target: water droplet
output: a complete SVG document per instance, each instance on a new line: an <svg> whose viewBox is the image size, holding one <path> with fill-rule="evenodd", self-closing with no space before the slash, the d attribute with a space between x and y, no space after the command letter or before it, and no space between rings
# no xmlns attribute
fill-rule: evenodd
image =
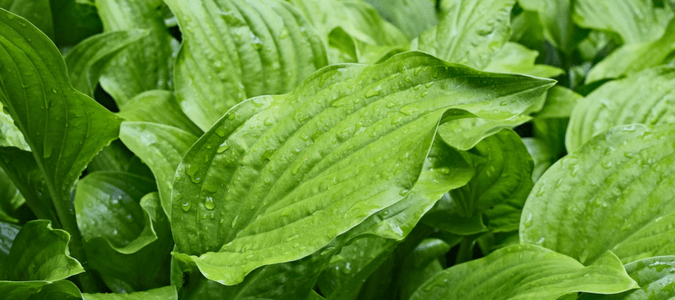
<svg viewBox="0 0 675 300"><path fill-rule="evenodd" d="M382 86L381 85L369 91L365 94L365 97L368 98L380 95L382 90Z"/></svg>
<svg viewBox="0 0 675 300"><path fill-rule="evenodd" d="M215 132L218 136L223 137L227 136L226 135L226 131L221 127L220 127L218 128L217 128Z"/></svg>
<svg viewBox="0 0 675 300"><path fill-rule="evenodd" d="M219 154L222 153L226 151L230 148L228 144L227 145L227 141L226 141L222 143L217 150L218 155Z"/></svg>
<svg viewBox="0 0 675 300"><path fill-rule="evenodd" d="M506 101L502 101L501 103L500 101L500 106L506 106L508 103Z"/></svg>
<svg viewBox="0 0 675 300"><path fill-rule="evenodd" d="M56 94L59 92L54 88L51 89L52 93Z"/></svg>
<svg viewBox="0 0 675 300"><path fill-rule="evenodd" d="M403 196L409 193L409 189L404 189L406 188L402 189L399 191L399 195Z"/></svg>
<svg viewBox="0 0 675 300"><path fill-rule="evenodd" d="M215 204L212 196L207 196L206 198L205 196L204 207L209 210L213 210L214 209L216 205Z"/></svg>
<svg viewBox="0 0 675 300"><path fill-rule="evenodd" d="M191 204L188 200L187 202L183 202L181 206L181 207L184 212L188 212L190 210Z"/></svg>
<svg viewBox="0 0 675 300"><path fill-rule="evenodd" d="M231 227L234 228L235 228L236 224L237 224L238 216L239 215L235 216L233 220L232 219Z"/></svg>

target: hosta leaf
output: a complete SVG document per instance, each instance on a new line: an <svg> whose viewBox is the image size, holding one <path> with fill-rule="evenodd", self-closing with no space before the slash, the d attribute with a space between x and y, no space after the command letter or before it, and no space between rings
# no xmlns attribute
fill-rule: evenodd
<svg viewBox="0 0 675 300"><path fill-rule="evenodd" d="M149 166L155 175L163 209L166 212L167 216L171 216L171 194L175 172L182 158L193 143L197 140L197 136L184 131L178 128L161 124L145 122L123 122L120 132L120 139L137 155Z"/></svg>
<svg viewBox="0 0 675 300"><path fill-rule="evenodd" d="M23 150L28 150L30 149L23 136L20 130L16 128L12 119L5 111L1 102L0 103L0 109L4 109L0 113L0 146L8 147L6 146L16 147Z"/></svg>
<svg viewBox="0 0 675 300"><path fill-rule="evenodd" d="M667 124L675 123L675 94L670 87L675 83L675 68L656 68L641 72L620 80L606 83L583 99L574 108L567 131L566 144L568 151L574 151L594 136L617 125L639 123L648 125Z"/></svg>
<svg viewBox="0 0 675 300"><path fill-rule="evenodd" d="M0 263L4 261L5 258L9 255L11 247L13 243L16 236L21 228L20 226L0 221Z"/></svg>
<svg viewBox="0 0 675 300"><path fill-rule="evenodd" d="M397 241L374 236L370 236L357 239L348 245L344 246L337 255L332 258L330 263L318 278L317 285L326 299L357 299L360 288L368 277L391 255L395 247L398 243Z"/></svg>
<svg viewBox="0 0 675 300"><path fill-rule="evenodd" d="M532 178L535 183L547 169L557 160L558 156L557 154L544 140L536 138L524 138L522 139L530 154L534 162L534 168L532 172Z"/></svg>
<svg viewBox="0 0 675 300"><path fill-rule="evenodd" d="M127 121L156 123L175 127L188 132L196 136L201 136L204 132L198 127L183 113L177 100L173 93L168 91L155 90L153 91L148 91L138 95L121 107L121 111L118 115L122 116ZM163 113L158 113L160 111Z"/></svg>
<svg viewBox="0 0 675 300"><path fill-rule="evenodd" d="M461 299L523 300L527 299L538 300L554 300L561 296L574 292L617 293L638 287L636 283L627 275L620 262L611 252L607 252L592 265L586 267L570 257L533 245L515 245L500 249L483 258L454 266L438 274L421 286L410 299L412 300Z"/></svg>
<svg viewBox="0 0 675 300"><path fill-rule="evenodd" d="M662 37L654 41L635 44L625 45L612 52L609 56L602 60L591 69L586 78L586 84L606 79L621 77L636 72L663 64L666 59L675 49L675 19L668 24Z"/></svg>
<svg viewBox="0 0 675 300"><path fill-rule="evenodd" d="M548 90L545 103L541 110L534 116L539 119L552 118L569 118L571 115L574 108L580 100L582 96L571 90L560 86L555 86Z"/></svg>
<svg viewBox="0 0 675 300"><path fill-rule="evenodd" d="M668 8L656 8L651 0L578 0L574 2L574 13L573 20L581 27L612 32L618 34L625 44L631 44L652 41L658 39L663 35L666 25L672 17L674 13Z"/></svg>
<svg viewBox="0 0 675 300"><path fill-rule="evenodd" d="M672 299L675 295L675 257L673 256L662 256L649 258L630 263L624 266L628 274L640 285L639 289L618 294L612 295L604 295L584 294L579 299L586 300L598 299L605 300L667 300Z"/></svg>
<svg viewBox="0 0 675 300"><path fill-rule="evenodd" d="M533 119L527 115L518 115L505 120L490 120L479 118L469 118L443 124L439 128L439 135L445 143L459 150L468 150L472 148L482 140L499 132L504 129L512 129Z"/></svg>
<svg viewBox="0 0 675 300"><path fill-rule="evenodd" d="M389 45L375 45L364 42L352 36L348 33L341 26L335 28L329 33L328 38L329 54L328 52L329 61L338 62L379 63L394 55L408 50L408 46L397 45L393 46Z"/></svg>
<svg viewBox="0 0 675 300"><path fill-rule="evenodd" d="M7 222L18 223L19 220L15 217L15 213L19 207L25 203L25 200L19 191L10 178L1 167L0 169L0 221ZM2 166L1 162L0 166Z"/></svg>
<svg viewBox="0 0 675 300"><path fill-rule="evenodd" d="M425 282L444 269L438 258L444 255L450 250L451 246L442 240L433 238L429 238L422 241L406 258L403 262L401 268L399 281L401 286L401 299L409 299L416 290Z"/></svg>
<svg viewBox="0 0 675 300"><path fill-rule="evenodd" d="M101 171L129 171L130 168L134 161L134 154L126 148L119 140L115 140L101 150L92 160L87 167L87 172L89 173Z"/></svg>
<svg viewBox="0 0 675 300"><path fill-rule="evenodd" d="M131 293L125 294L82 294L82 298L85 300L178 300L178 295L175 286L167 286L150 290Z"/></svg>
<svg viewBox="0 0 675 300"><path fill-rule="evenodd" d="M464 156L476 170L476 174L466 186L450 191L450 201L438 203L444 207L437 207L425 216L424 223L460 235L474 234L481 231L463 232L467 224L457 224L457 220L474 220L480 225L473 227L488 229L495 231L508 231L517 230L523 205L533 185L531 178L533 163L531 158L520 138L516 133L510 130L504 130L483 140Z"/></svg>
<svg viewBox="0 0 675 300"><path fill-rule="evenodd" d="M78 224L86 241L85 246L91 266L99 272L106 283L114 292L125 292L143 290L168 284L168 259L172 245L167 220L160 204L157 194L145 195L154 190L153 182L142 177L123 172L97 172L89 175L79 182L75 200L75 207L78 219Z"/></svg>
<svg viewBox="0 0 675 300"><path fill-rule="evenodd" d="M74 87L79 91L92 97L100 76L111 61L118 53L130 45L149 34L149 31L137 30L130 30L105 33L93 36L79 43L66 54L64 58L69 72L69 77Z"/></svg>
<svg viewBox="0 0 675 300"><path fill-rule="evenodd" d="M575 37L577 32L572 19L572 8L570 0L518 0L518 3L524 10L537 12L543 25L545 38L563 52L569 54L574 50L576 42Z"/></svg>
<svg viewBox="0 0 675 300"><path fill-rule="evenodd" d="M73 235L73 245L71 249L77 257L81 255L79 247L79 235L72 210L72 204L70 200L71 188L87 164L102 147L117 137L120 120L93 100L73 88L67 76L65 64L58 50L50 40L25 20L6 11L0 9L0 63L4 66L0 70L0 100L24 136L31 149L34 162L30 162L26 155L21 155L24 163L38 166L58 214L61 225Z"/></svg>
<svg viewBox="0 0 675 300"><path fill-rule="evenodd" d="M79 289L73 282L66 280L61 280L45 286L41 289L39 293L30 296L29 300L82 300L82 295Z"/></svg>
<svg viewBox="0 0 675 300"><path fill-rule="evenodd" d="M675 233L671 230L675 223L675 198L671 188L675 180L673 169L675 157L675 126L648 127L643 125L627 125L615 127L596 137L552 166L537 182L525 205L520 226L521 242L535 243L572 257L587 265L599 258L606 250L611 250L625 263L652 256L669 254L675 251L675 244L670 242L675 238Z"/></svg>
<svg viewBox="0 0 675 300"><path fill-rule="evenodd" d="M437 26L430 29L420 35L417 49L427 52L447 61L463 64L480 69L486 66L489 62L493 53L500 49L507 41L511 33L510 24L510 16L515 0L451 0L447 1L448 9Z"/></svg>
<svg viewBox="0 0 675 300"><path fill-rule="evenodd" d="M102 21L105 32L123 31L135 29L144 29L149 31L149 35L123 49L112 61L101 76L100 83L104 90L110 94L118 105L121 106L136 95L148 90L167 89L171 87L171 81L173 58L172 54L178 45L165 27L163 19L158 11L163 2L159 0L146 0L142 1L130 0L96 0L97 11Z"/></svg>
<svg viewBox="0 0 675 300"><path fill-rule="evenodd" d="M485 66L484 71L506 73L514 73L525 74L539 77L550 78L563 74L564 71L555 67L547 65L541 65L535 64L535 61L538 55L539 55L537 51L527 49L526 47L514 42L506 42L502 48L496 51L490 59L489 63Z"/></svg>
<svg viewBox="0 0 675 300"><path fill-rule="evenodd" d="M240 282L245 274L260 266L298 259L318 250L342 233L355 226L371 215L398 202L415 186L432 143L438 121L449 108L465 109L476 115L488 118L507 118L522 111L552 85L552 81L514 75L482 73L462 66L449 64L422 53L410 52L393 57L384 63L372 66L336 65L314 74L291 94L253 98L235 107L191 147L177 170L172 199L172 227L179 252L189 254L207 278L230 284ZM440 169L436 172L439 182L453 181L449 169ZM438 187L432 192L423 189L413 194L437 193ZM306 230L322 222L321 230ZM509 105L499 106L505 100Z"/></svg>
<svg viewBox="0 0 675 300"><path fill-rule="evenodd" d="M54 29L52 19L52 12L49 0L0 0L0 7L5 9L28 20L47 36L52 39L54 38Z"/></svg>
<svg viewBox="0 0 675 300"><path fill-rule="evenodd" d="M410 38L414 38L427 29L436 25L438 21L436 9L434 1L395 0L367 0L365 1L373 5L380 13L383 16L399 28Z"/></svg>
<svg viewBox="0 0 675 300"><path fill-rule="evenodd" d="M537 12L525 10L511 19L512 34L509 40L524 46L527 48L543 52L544 38L544 30L543 25L539 18L539 14Z"/></svg>
<svg viewBox="0 0 675 300"><path fill-rule="evenodd" d="M68 255L67 247L70 237L68 233L59 229L52 229L49 221L43 220L35 220L25 224L16 236L8 256L4 259L0 272L0 291L5 299L26 299L31 295L39 292L41 288L50 283L68 278L84 271L79 262Z"/></svg>
<svg viewBox="0 0 675 300"><path fill-rule="evenodd" d="M291 90L311 73L327 64L325 48L318 36L311 26L293 6L281 0L198 0L169 0L167 3L178 19L184 41L176 62L175 76L177 97L185 113L202 129L207 129L233 106L247 98L260 95L282 94Z"/></svg>
<svg viewBox="0 0 675 300"><path fill-rule="evenodd" d="M70 47L75 45L82 40L90 36L102 32L102 26L95 7L91 5L83 4L78 0L50 0L52 14L54 21L54 27L60 29L55 31L56 44L59 48L66 47Z"/></svg>

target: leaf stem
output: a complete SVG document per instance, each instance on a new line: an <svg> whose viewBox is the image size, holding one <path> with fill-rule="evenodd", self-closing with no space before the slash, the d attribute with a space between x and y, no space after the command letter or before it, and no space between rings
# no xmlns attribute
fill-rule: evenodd
<svg viewBox="0 0 675 300"><path fill-rule="evenodd" d="M459 250L456 259L455 264L458 264L469 261L473 259L473 247L475 243L476 235L472 235L468 236L464 236L461 241Z"/></svg>

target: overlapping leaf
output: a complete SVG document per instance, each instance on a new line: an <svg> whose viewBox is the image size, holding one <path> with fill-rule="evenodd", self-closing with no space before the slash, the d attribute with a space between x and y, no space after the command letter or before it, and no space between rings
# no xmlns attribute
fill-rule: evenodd
<svg viewBox="0 0 675 300"><path fill-rule="evenodd" d="M570 54L574 49L576 42L575 37L578 32L572 19L572 5L570 0L518 0L518 4L525 10L536 12L543 26L545 38L564 53Z"/></svg>
<svg viewBox="0 0 675 300"><path fill-rule="evenodd" d="M584 294L578 299L585 300L590 300L594 299L609 300L665 300L672 299L675 295L675 261L675 257L671 256L662 256L660 257L654 257L641 260L624 265L628 275L636 281L640 285L639 289L626 292L614 295L602 295Z"/></svg>
<svg viewBox="0 0 675 300"><path fill-rule="evenodd" d="M52 13L49 0L2 0L0 3L0 8L3 8L15 14L23 17L32 23L46 35L52 39L54 39L54 30L52 18Z"/></svg>
<svg viewBox="0 0 675 300"><path fill-rule="evenodd" d="M616 127L596 137L552 166L537 182L524 207L520 227L521 241L540 245L572 257L587 265L593 262L608 250L612 251L625 263L652 256L669 254L675 251L675 246L671 241L675 238L672 229L675 223L675 197L671 188L675 180L673 169L675 158L675 125L649 127L642 125L626 125Z"/></svg>
<svg viewBox="0 0 675 300"><path fill-rule="evenodd" d="M670 124L675 123L675 93L671 88L675 82L675 68L663 67L643 71L623 79L607 83L590 94L576 105L571 115L570 122L566 136L566 145L569 152L574 151L594 136L617 125L638 123L647 125Z"/></svg>
<svg viewBox="0 0 675 300"><path fill-rule="evenodd" d="M178 300L178 296L177 292L176 287L172 286L168 286L145 291L143 291L125 294L82 294L82 299L85 300Z"/></svg>
<svg viewBox="0 0 675 300"><path fill-rule="evenodd" d="M175 79L177 96L185 113L202 129L207 129L226 112L232 107L243 100L254 96L280 94L291 90L311 73L327 64L325 47L317 34L296 8L286 2L278 0L254 0L250 1L236 0L169 0L167 3L178 20L184 41L176 62Z"/></svg>
<svg viewBox="0 0 675 300"><path fill-rule="evenodd" d="M228 284L238 283L247 272L260 266L301 258L320 249L337 236L379 211L398 202L416 186L439 120L449 108L465 109L474 114L488 118L507 118L525 110L553 81L521 76L483 73L465 67L445 63L428 55L413 52L395 56L382 64L372 66L336 65L316 73L291 94L275 97L258 97L238 105L196 142L178 167L172 201L172 227L179 252L190 254L206 277ZM453 179L449 169L439 168L435 180L446 182ZM422 195L437 192L437 188L418 191ZM306 230L317 224L323 224L320 230Z"/></svg>
<svg viewBox="0 0 675 300"><path fill-rule="evenodd" d="M484 299L503 300L510 299L553 300L570 293L582 291L588 292L612 294L636 288L637 284L627 275L620 262L611 252L607 252L592 265L586 267L570 257L534 245L515 245L500 249L483 258L452 267L438 274L421 286L410 299L414 300L459 299L473 300Z"/></svg>

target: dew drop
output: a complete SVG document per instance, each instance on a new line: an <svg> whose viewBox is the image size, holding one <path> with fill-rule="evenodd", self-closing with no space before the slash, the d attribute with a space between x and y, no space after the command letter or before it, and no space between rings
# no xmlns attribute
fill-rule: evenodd
<svg viewBox="0 0 675 300"><path fill-rule="evenodd" d="M212 196L207 196L205 199L204 203L204 207L209 210L213 210L215 207L216 206ZM212 213L212 217L213 219L213 215Z"/></svg>
<svg viewBox="0 0 675 300"><path fill-rule="evenodd" d="M191 205L189 201L182 203L181 207L184 212L188 212L190 209Z"/></svg>

